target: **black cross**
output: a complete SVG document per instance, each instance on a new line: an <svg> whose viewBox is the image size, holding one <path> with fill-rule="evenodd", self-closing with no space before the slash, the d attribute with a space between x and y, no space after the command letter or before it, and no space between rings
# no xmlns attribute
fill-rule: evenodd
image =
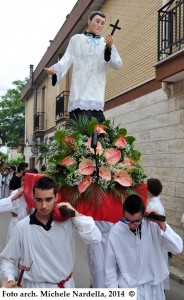
<svg viewBox="0 0 184 300"><path fill-rule="evenodd" d="M117 20L115 24L116 25L110 24L111 27L113 27L113 29L111 33L111 35L113 35L116 29L121 30L121 28L117 26L119 22L119 20Z"/></svg>

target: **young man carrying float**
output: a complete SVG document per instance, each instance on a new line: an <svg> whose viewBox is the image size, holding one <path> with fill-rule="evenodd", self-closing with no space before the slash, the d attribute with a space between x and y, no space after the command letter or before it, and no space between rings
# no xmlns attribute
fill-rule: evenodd
<svg viewBox="0 0 184 300"><path fill-rule="evenodd" d="M94 221L91 217L87 217L78 213L70 204L65 202L58 204L58 208L65 206L75 211L75 217L70 218L66 221L60 222L53 220L52 215L53 210L56 200L57 187L53 180L45 176L38 180L34 186L33 191L36 207L35 212L18 223L12 237L0 256L1 262L1 270L2 278L8 278L8 281L15 281L15 265L21 257L20 265L28 267L31 266L29 271L24 272L22 284L24 288L56 288L60 287L73 288L75 287L74 279L72 274L75 261L75 234L77 233L84 240L88 243L98 244L101 240L101 234Z"/></svg>
<svg viewBox="0 0 184 300"><path fill-rule="evenodd" d="M149 218L148 212L145 213L145 207L143 201L136 195L132 195L127 197L123 205L124 218L115 224L110 231L107 242L106 250L105 263L106 287L109 288L137 288L137 300L164 300L165 298L163 282L169 275L168 266L165 259L164 254L166 250L176 254L182 253L183 247L183 243L181 237L173 231L171 227L166 222L156 221Z"/></svg>

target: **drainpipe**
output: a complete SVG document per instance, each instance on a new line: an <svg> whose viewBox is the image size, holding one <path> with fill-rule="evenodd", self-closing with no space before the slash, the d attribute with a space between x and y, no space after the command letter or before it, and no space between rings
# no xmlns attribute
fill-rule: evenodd
<svg viewBox="0 0 184 300"><path fill-rule="evenodd" d="M34 98L34 107L33 105L34 117L36 115L37 111L37 90L34 86L34 94L33 92Z"/></svg>
<svg viewBox="0 0 184 300"><path fill-rule="evenodd" d="M30 81L30 86L32 89L33 85L33 71L34 65L30 65L30 78L29 83Z"/></svg>
<svg viewBox="0 0 184 300"><path fill-rule="evenodd" d="M30 67L30 81L29 79L31 89L33 90L33 100L34 98L33 107L33 119L35 115L36 115L37 111L37 89L34 84L33 77L34 73L33 68L34 70L34 65L31 64ZM34 131L34 118L33 120L33 133Z"/></svg>

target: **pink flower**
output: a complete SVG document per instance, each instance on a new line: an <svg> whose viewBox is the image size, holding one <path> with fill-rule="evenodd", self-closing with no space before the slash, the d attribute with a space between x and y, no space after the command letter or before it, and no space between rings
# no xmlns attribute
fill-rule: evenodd
<svg viewBox="0 0 184 300"><path fill-rule="evenodd" d="M118 170L120 171L116 171L114 175L114 180L120 184L121 185L127 187L132 186L132 180L130 176L127 172L123 170Z"/></svg>
<svg viewBox="0 0 184 300"><path fill-rule="evenodd" d="M65 157L65 158L61 160L60 164L63 166L66 166L67 167L72 165L77 162L76 161L76 160L69 156L67 157Z"/></svg>
<svg viewBox="0 0 184 300"><path fill-rule="evenodd" d="M98 140L97 144L96 153L97 154L101 155L103 153L103 149L101 144ZM91 138L92 137L88 138L87 145L91 152L94 154L94 150L95 149L91 148Z"/></svg>
<svg viewBox="0 0 184 300"><path fill-rule="evenodd" d="M71 145L74 144L74 140L75 141L73 137L67 136L66 135L63 139L64 141Z"/></svg>
<svg viewBox="0 0 184 300"><path fill-rule="evenodd" d="M81 193L85 192L87 188L91 185L92 181L92 177L90 176L85 176L85 178L79 183L78 188L79 192Z"/></svg>
<svg viewBox="0 0 184 300"><path fill-rule="evenodd" d="M111 149L107 149L105 153L106 163L110 165L116 164L120 159L121 158L121 154L120 150L115 149L113 148L109 148Z"/></svg>
<svg viewBox="0 0 184 300"><path fill-rule="evenodd" d="M105 180L108 181L112 180L111 179L111 173L109 169L104 167L100 167L99 170L99 176Z"/></svg>
<svg viewBox="0 0 184 300"><path fill-rule="evenodd" d="M94 171L95 169L91 160L89 159L84 159L79 165L79 173L83 175L91 175Z"/></svg>
<svg viewBox="0 0 184 300"><path fill-rule="evenodd" d="M99 134L103 133L106 134L106 131L103 129L106 129L108 127L101 124L97 124L94 128L95 131Z"/></svg>
<svg viewBox="0 0 184 300"><path fill-rule="evenodd" d="M124 148L125 148L127 141L126 143L126 138L124 136L120 136L115 140L114 144L116 144L114 145L121 149Z"/></svg>
<svg viewBox="0 0 184 300"><path fill-rule="evenodd" d="M123 164L125 165L127 169L137 169L135 166L135 161L133 159L129 158L124 158Z"/></svg>

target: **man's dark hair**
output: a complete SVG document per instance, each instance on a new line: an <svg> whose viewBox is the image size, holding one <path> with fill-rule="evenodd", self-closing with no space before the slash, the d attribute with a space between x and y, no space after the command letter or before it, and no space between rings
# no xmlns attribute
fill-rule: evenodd
<svg viewBox="0 0 184 300"><path fill-rule="evenodd" d="M29 166L29 164L28 163L23 161L23 163L22 161L19 165L23 166L25 168Z"/></svg>
<svg viewBox="0 0 184 300"><path fill-rule="evenodd" d="M160 180L156 178L149 178L147 181L147 188L150 193L154 196L158 196L162 191L162 184Z"/></svg>
<svg viewBox="0 0 184 300"><path fill-rule="evenodd" d="M32 168L28 170L27 169L26 173L31 173L38 174L39 173L37 169L36 168Z"/></svg>
<svg viewBox="0 0 184 300"><path fill-rule="evenodd" d="M132 215L136 214L137 213L141 212L142 216L143 216L145 212L145 208L143 200L137 195L135 194L128 196L125 200L123 204L123 209L124 213L125 211Z"/></svg>
<svg viewBox="0 0 184 300"><path fill-rule="evenodd" d="M22 174L22 176L25 176L25 174L30 173L34 174L38 174L38 170L36 168L32 168L28 170L24 170Z"/></svg>
<svg viewBox="0 0 184 300"><path fill-rule="evenodd" d="M88 18L89 21L90 19L90 21L97 15L102 16L100 17L106 18L104 13L100 11L95 11L91 12Z"/></svg>
<svg viewBox="0 0 184 300"><path fill-rule="evenodd" d="M17 168L17 172L20 173L20 172L25 170L25 165L22 163L20 163Z"/></svg>
<svg viewBox="0 0 184 300"><path fill-rule="evenodd" d="M13 165L11 165L10 168L11 169L15 172L16 171L16 167Z"/></svg>
<svg viewBox="0 0 184 300"><path fill-rule="evenodd" d="M40 178L35 184L33 188L33 194L35 194L35 189L48 190L53 189L54 191L55 196L57 193L57 186L55 182L53 181L54 180L46 176L44 176Z"/></svg>

